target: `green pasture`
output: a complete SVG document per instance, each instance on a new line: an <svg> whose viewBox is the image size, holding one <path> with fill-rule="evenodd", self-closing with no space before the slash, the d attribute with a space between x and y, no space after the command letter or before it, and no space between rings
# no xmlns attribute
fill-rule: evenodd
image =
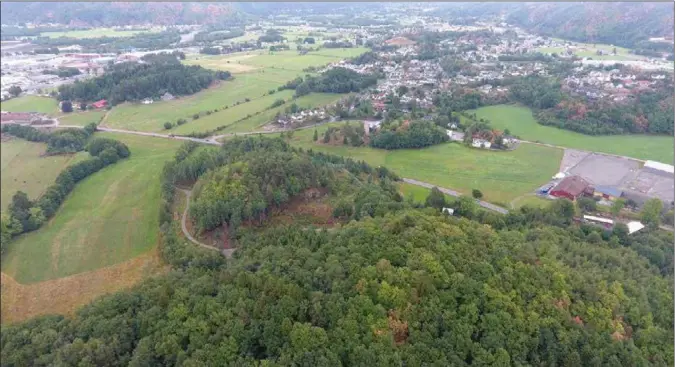
<svg viewBox="0 0 675 367"><path fill-rule="evenodd" d="M122 134L96 133L97 136L117 139L128 145L132 153L131 157L109 166L79 182L52 219L36 231L20 236L10 243L2 259L2 270L20 283L33 283L67 276L92 270L119 263L147 252L157 245L160 197L159 176L165 162L171 159L180 143L172 140Z"/></svg>
<svg viewBox="0 0 675 367"><path fill-rule="evenodd" d="M92 110L88 111L79 111L59 116L59 123L62 125L68 125L85 126L90 123L99 123L105 114L106 111L102 110Z"/></svg>
<svg viewBox="0 0 675 367"><path fill-rule="evenodd" d="M389 151L367 147L354 147L342 145L329 145L312 141L314 129L295 131L291 140L293 145L366 161L373 166L385 166L403 177L411 178L461 192L469 195L472 189L478 189L483 192L485 200L505 205L515 198L530 192L548 180L558 171L563 151L555 148L524 144L519 149L508 152L497 152L470 148L457 143L447 143L422 149L410 149ZM320 136L330 125L338 125L342 123L336 123L321 126L317 128Z"/></svg>
<svg viewBox="0 0 675 367"><path fill-rule="evenodd" d="M673 138L668 136L630 135L591 136L543 125L537 123L530 109L526 107L515 105L497 105L495 106L488 106L466 112L476 113L477 117L489 120L494 128L502 130L508 128L511 133L525 140L550 144L570 148L620 155L646 160L654 160L671 164L673 160Z"/></svg>
<svg viewBox="0 0 675 367"><path fill-rule="evenodd" d="M54 98L30 95L25 95L5 101L0 103L0 110L14 112L36 112L54 115L60 113L58 106L58 101Z"/></svg>

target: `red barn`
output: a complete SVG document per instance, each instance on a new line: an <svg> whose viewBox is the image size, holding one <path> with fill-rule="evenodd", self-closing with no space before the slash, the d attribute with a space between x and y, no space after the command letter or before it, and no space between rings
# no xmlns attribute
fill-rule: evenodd
<svg viewBox="0 0 675 367"><path fill-rule="evenodd" d="M97 109L106 107L107 103L107 101L105 100L101 100L96 102L95 102L91 104L92 107Z"/></svg>
<svg viewBox="0 0 675 367"><path fill-rule="evenodd" d="M557 185L550 190L549 194L552 196L562 198L566 198L573 201L577 198L583 195L593 195L593 189L588 182L579 176L569 176L560 181Z"/></svg>

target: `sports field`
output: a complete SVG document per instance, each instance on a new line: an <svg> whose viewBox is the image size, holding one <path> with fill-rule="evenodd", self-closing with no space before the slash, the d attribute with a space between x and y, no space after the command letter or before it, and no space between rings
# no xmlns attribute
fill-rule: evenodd
<svg viewBox="0 0 675 367"><path fill-rule="evenodd" d="M62 170L69 165L87 157L87 153L80 153L72 155L64 155L44 157L40 156L46 151L46 144L31 142L15 138L0 144L1 153L0 188L0 201L3 205L0 210L4 211L10 203L13 195L19 190L23 191L33 200L39 197L47 187L51 185Z"/></svg>
<svg viewBox="0 0 675 367"><path fill-rule="evenodd" d="M374 166L384 165L403 177L411 178L461 192L469 195L472 189L478 189L483 192L485 200L499 204L506 205L515 198L530 192L546 181L558 171L563 152L561 149L523 144L520 148L510 152L496 152L470 148L457 143L447 143L422 149L410 149L389 151L367 147L358 148L341 145L328 145L312 141L314 129L295 131L291 141L293 145L362 160ZM319 126L318 131L320 136L329 127L338 123Z"/></svg>
<svg viewBox="0 0 675 367"><path fill-rule="evenodd" d="M626 156L646 160L654 160L666 163L673 164L673 138L668 136L630 135L591 136L557 128L538 124L534 118L530 109L526 107L514 105L497 105L489 106L466 112L476 113L477 118L484 118L490 121L492 126L501 130L508 128L512 134L519 136L524 140L539 142L565 147ZM522 144L520 149L526 144Z"/></svg>
<svg viewBox="0 0 675 367"><path fill-rule="evenodd" d="M158 240L159 175L165 162L172 157L180 143L176 141L123 134L97 133L97 136L115 138L128 145L132 154L130 158L109 166L78 183L54 217L40 229L17 238L9 245L2 259L2 271L21 284L35 283L94 270L120 263L146 253L156 245Z"/></svg>
<svg viewBox="0 0 675 367"><path fill-rule="evenodd" d="M27 95L11 99L0 103L0 110L14 112L36 112L54 115L60 113L57 100L53 98L28 95Z"/></svg>
<svg viewBox="0 0 675 367"><path fill-rule="evenodd" d="M144 33L151 33L158 32L158 29L151 29L140 31L137 30L133 31L125 31L127 30L117 31L112 28L92 28L94 29L82 30L77 30L62 32L43 32L39 35L42 37L58 38L59 37L82 38L114 37L130 37L137 34Z"/></svg>

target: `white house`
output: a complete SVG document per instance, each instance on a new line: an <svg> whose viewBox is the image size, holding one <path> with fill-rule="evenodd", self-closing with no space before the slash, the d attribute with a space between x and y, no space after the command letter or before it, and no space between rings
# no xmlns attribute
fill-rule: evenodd
<svg viewBox="0 0 675 367"><path fill-rule="evenodd" d="M472 142L472 146L476 148L481 148L490 149L491 145L491 142L488 141L483 139L478 139L474 138Z"/></svg>
<svg viewBox="0 0 675 367"><path fill-rule="evenodd" d="M445 206L442 210L443 213L446 213L451 216L454 215L454 209L452 208L445 208Z"/></svg>
<svg viewBox="0 0 675 367"><path fill-rule="evenodd" d="M147 98L143 100L142 103L143 104L151 104L155 101L151 100L153 99Z"/></svg>

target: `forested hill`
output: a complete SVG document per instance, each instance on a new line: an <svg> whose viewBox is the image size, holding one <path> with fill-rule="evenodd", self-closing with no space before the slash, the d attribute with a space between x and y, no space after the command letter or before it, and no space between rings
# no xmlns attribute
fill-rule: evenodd
<svg viewBox="0 0 675 367"><path fill-rule="evenodd" d="M519 25L534 32L539 34L582 42L612 44L629 48L635 48L641 41L646 41L651 37L673 36L674 18L673 3L648 3L642 2L608 3L602 2L570 3L562 2L560 3L527 3L508 10L507 22Z"/></svg>
<svg viewBox="0 0 675 367"><path fill-rule="evenodd" d="M0 18L2 24L37 23L51 23L66 24L74 26L116 26L145 24L166 25L197 24L209 24L227 22L235 22L241 20L245 15L236 9L236 5L229 3L205 2L182 3L176 2L113 2L108 3L100 2L95 3L80 2L2 2L0 6L1 13Z"/></svg>
<svg viewBox="0 0 675 367"><path fill-rule="evenodd" d="M672 234L649 230L629 237L625 226L611 232L589 226L580 228L570 222L575 210L569 201L557 201L548 209L526 208L504 216L478 211L472 199L462 200L457 208L464 218L443 216L438 208L420 208L387 189L391 184L381 170L345 159L291 149L284 141L259 138L237 139L225 144L215 156L188 143L164 169L162 191L168 209L174 181L216 172L207 194L227 198L219 210L256 204L244 200L257 197L257 183L251 187L241 184L274 176L276 185L259 193L273 199L284 195L276 189L294 190L318 183L331 192L349 191L360 205L353 212L352 220L329 231L318 231L296 225L238 231L235 257L228 261L216 252L201 249L176 236L180 224L173 222L172 215L163 215L161 255L173 268L167 275L150 279L130 290L104 297L81 309L74 317L49 316L2 328L1 351L2 366L59 365L104 366L540 366L667 366L673 361L673 281ZM262 169L283 158L295 161L270 172ZM237 207L236 193L244 193ZM352 175L339 172L345 167Z"/></svg>

